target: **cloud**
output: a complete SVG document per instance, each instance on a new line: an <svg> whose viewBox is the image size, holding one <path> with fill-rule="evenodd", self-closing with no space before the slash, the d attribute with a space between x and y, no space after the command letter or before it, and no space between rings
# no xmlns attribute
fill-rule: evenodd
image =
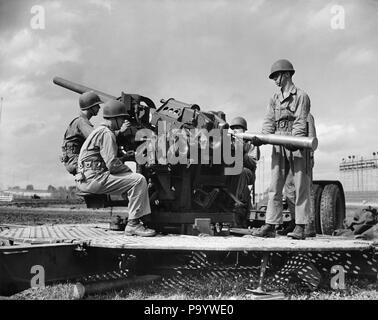
<svg viewBox="0 0 378 320"><path fill-rule="evenodd" d="M331 27L330 26L332 16L331 11L332 8L334 4L332 2L328 3L318 11L314 10L309 10L308 14L306 16L306 24L307 28L314 29L321 29L329 31Z"/></svg>
<svg viewBox="0 0 378 320"><path fill-rule="evenodd" d="M341 32L331 31L330 24L332 1L254 1L172 1L109 1L105 0L69 1L39 1L46 9L46 30L30 30L30 9L36 2L31 0L15 1L0 1L0 95L5 97L0 139L1 169L4 173L0 180L5 185L10 181L5 173L11 170L19 170L19 177L28 175L31 167L36 183L43 187L54 181L58 184L73 184L72 178L65 171L58 159L62 137L67 125L77 113L77 94L53 85L52 78L58 76L117 95L122 91L146 95L157 102L162 98L173 97L181 101L199 104L204 111L219 110L225 111L228 119L241 115L246 117L251 131L260 131L268 99L276 89L266 76L273 61L282 57L292 59L297 70L295 83L309 93L314 110L319 137L316 171L325 174L330 171L337 172L337 163L347 152L366 153L373 144L378 101L376 96L378 66L374 62L378 46L375 34L378 24L374 7L364 2L342 1L346 9L346 29ZM270 157L270 147L266 146L266 158ZM269 166L265 165L265 174L269 175ZM98 117L92 121L97 124L102 120ZM23 159L26 152L29 159Z"/></svg>
<svg viewBox="0 0 378 320"><path fill-rule="evenodd" d="M349 48L344 49L335 57L335 61L345 66L349 66L353 65L357 66L362 65L369 65L375 62L376 56L376 50L372 51L374 50L367 48L355 47L351 47Z"/></svg>
<svg viewBox="0 0 378 320"><path fill-rule="evenodd" d="M372 152L377 150L377 142L375 133L376 129L376 120L378 117L378 111L376 107L378 104L378 96L375 94L369 94L358 98L355 102L349 101L349 108L340 109L338 115L332 119L326 119L317 122L317 130L319 141L319 149L315 152L316 164L315 171L317 179L339 179L338 165L343 157L345 158L352 154L358 156L369 156Z"/></svg>
<svg viewBox="0 0 378 320"><path fill-rule="evenodd" d="M46 124L46 122L41 121L37 121L35 122L29 122L26 124L20 125L13 129L12 134L16 134L20 137L22 137L28 135L32 135L37 136L46 133L47 129Z"/></svg>
<svg viewBox="0 0 378 320"><path fill-rule="evenodd" d="M74 38L73 30L86 20L86 17L81 18L79 13L74 11L66 4L68 8L64 7L60 1L49 1L39 3L45 8L46 16L46 29L42 30L32 30L29 24L16 30L9 28L9 32L3 32L0 38L0 70L2 70L2 76L0 80L0 95L4 96L7 109L20 107L27 105L31 97L35 96L48 97L51 89L45 85L51 85L52 73L58 65L60 70L71 71L72 74L79 74L79 71L72 72L73 65L80 70L81 57L82 51L81 47ZM20 1L19 8L15 11L29 11L33 3L26 1ZM28 22L31 17L31 14L24 19Z"/></svg>
<svg viewBox="0 0 378 320"><path fill-rule="evenodd" d="M113 7L113 2L115 1L107 0L90 0L89 3L99 7L105 9L109 12L109 15L112 11Z"/></svg>
<svg viewBox="0 0 378 320"><path fill-rule="evenodd" d="M7 41L7 45L4 44L5 39L1 45L0 53L7 62L8 66L23 71L27 70L28 73L44 73L47 67L59 62L78 62L80 57L80 50L74 41L69 33L60 36L50 36L42 39L34 35L30 30L24 29L14 35L10 41Z"/></svg>
<svg viewBox="0 0 378 320"><path fill-rule="evenodd" d="M354 140L354 138L357 134L357 129L353 123L320 123L318 122L316 126L317 134L319 142L319 150L329 153L333 153L345 148L346 145L351 145Z"/></svg>
<svg viewBox="0 0 378 320"><path fill-rule="evenodd" d="M356 102L354 110L359 114L370 114L372 117L369 117L369 121L372 118L375 120L378 118L378 108L377 110L378 102L378 95L374 93L372 93L368 95L364 97L363 97Z"/></svg>
<svg viewBox="0 0 378 320"><path fill-rule="evenodd" d="M250 1L249 10L249 11L253 13L257 13L259 11L266 1L264 0L252 0L254 1Z"/></svg>
<svg viewBox="0 0 378 320"><path fill-rule="evenodd" d="M23 76L14 76L12 77L11 77L6 80L0 81L0 95L6 96L7 97L11 97L12 100L17 100L28 97L32 96L35 92L35 88L33 84L31 83L27 83L23 82ZM9 102L7 98L5 98L4 103L5 103Z"/></svg>

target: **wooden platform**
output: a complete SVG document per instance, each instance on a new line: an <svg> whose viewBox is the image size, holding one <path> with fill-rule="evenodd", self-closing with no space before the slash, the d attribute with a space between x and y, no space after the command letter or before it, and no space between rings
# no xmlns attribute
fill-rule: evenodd
<svg viewBox="0 0 378 320"><path fill-rule="evenodd" d="M16 244L23 243L37 244L48 243L76 243L85 244L92 247L122 249L176 250L205 251L361 251L371 249L375 247L373 242L361 240L354 240L338 237L316 236L318 237L299 241L292 240L285 237L271 238L268 239L249 236L239 237L230 236L228 237L214 237L206 236L202 237L182 235L161 235L149 238L124 236L123 232L113 231L108 229L106 224L74 224L76 225L29 226L5 229L0 234L0 239L13 240Z"/></svg>

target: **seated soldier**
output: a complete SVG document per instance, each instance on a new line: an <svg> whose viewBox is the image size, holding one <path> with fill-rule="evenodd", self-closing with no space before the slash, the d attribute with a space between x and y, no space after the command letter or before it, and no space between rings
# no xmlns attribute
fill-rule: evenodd
<svg viewBox="0 0 378 320"><path fill-rule="evenodd" d="M250 185L254 185L255 181L256 164L260 157L260 152L259 147L256 147L250 142L243 141L243 168L241 174L228 177L228 188L242 204L237 205L235 206L236 220L237 224L242 227L247 227L248 214L251 208L251 192L249 188ZM244 133L247 129L247 123L245 119L241 117L235 117L230 123L230 127L234 133Z"/></svg>
<svg viewBox="0 0 378 320"><path fill-rule="evenodd" d="M103 102L95 92L90 91L82 94L79 99L80 112L79 116L73 119L70 123L64 135L62 149L63 155L61 159L69 173L76 176L77 171L78 157L81 147L85 140L94 129L90 121L90 119L98 114L100 108L100 104Z"/></svg>
<svg viewBox="0 0 378 320"><path fill-rule="evenodd" d="M76 175L77 171L78 159L80 149L86 139L94 129L90 119L98 114L100 106L103 102L97 94L91 90L80 95L79 101L80 111L79 116L73 119L68 126L64 136L62 148L62 154L61 160L70 174ZM125 125L120 128L121 129L114 132L117 137L121 136L126 130Z"/></svg>
<svg viewBox="0 0 378 320"><path fill-rule="evenodd" d="M116 141L115 131L120 129L122 126L126 128L130 126L128 119L129 115L127 111L126 105L116 100L110 100L103 105L103 115L105 122L93 131L85 141L80 151L78 162L78 173L76 176L77 186L79 190L90 193L99 194L117 194L129 199L128 210L128 222L125 229L125 235L134 235L147 237L156 235L155 230L147 229L139 219L151 213L150 204L146 179L143 175L137 173L133 173L129 167L123 163L123 159L117 158L118 148Z"/></svg>

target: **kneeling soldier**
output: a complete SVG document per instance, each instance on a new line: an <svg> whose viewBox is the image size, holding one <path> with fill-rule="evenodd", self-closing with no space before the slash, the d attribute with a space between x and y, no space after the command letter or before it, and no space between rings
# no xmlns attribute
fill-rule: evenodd
<svg viewBox="0 0 378 320"><path fill-rule="evenodd" d="M115 100L110 100L103 105L103 115L105 122L93 131L85 141L80 151L78 171L76 178L78 189L82 191L97 194L118 194L129 200L128 209L129 209L128 220L125 230L125 235L135 235L147 237L157 234L154 230L146 228L140 220L140 218L151 213L147 183L145 178L142 174L135 173L117 157L118 151L118 147L116 141L115 131L121 128L130 126L128 119L129 115L125 105L119 101Z"/></svg>

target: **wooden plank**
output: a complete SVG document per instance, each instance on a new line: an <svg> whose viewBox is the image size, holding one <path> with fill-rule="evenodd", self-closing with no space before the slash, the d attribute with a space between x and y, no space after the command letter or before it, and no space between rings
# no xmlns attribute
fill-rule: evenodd
<svg viewBox="0 0 378 320"><path fill-rule="evenodd" d="M52 228L48 227L46 227L47 237L51 239L55 239L55 238L51 232Z"/></svg>
<svg viewBox="0 0 378 320"><path fill-rule="evenodd" d="M22 228L18 228L20 229L15 229L13 230L14 234L13 237L15 238L19 238L23 232L25 230Z"/></svg>
<svg viewBox="0 0 378 320"><path fill-rule="evenodd" d="M105 236L110 234L108 233L112 231L111 230L107 230L96 228L93 229L93 230L96 234L98 236Z"/></svg>
<svg viewBox="0 0 378 320"><path fill-rule="evenodd" d="M99 233L96 233L94 228L85 228L84 226L78 225L77 227L80 232L88 238L93 238L99 235L97 234Z"/></svg>
<svg viewBox="0 0 378 320"><path fill-rule="evenodd" d="M72 240L73 239L71 234L68 232L67 228L62 227L58 227L60 228L57 228L62 234L64 238L64 239L68 240Z"/></svg>
<svg viewBox="0 0 378 320"><path fill-rule="evenodd" d="M50 228L52 235L53 233L53 237L60 239L66 239L66 237L61 231L59 226L53 226Z"/></svg>
<svg viewBox="0 0 378 320"><path fill-rule="evenodd" d="M41 227L39 226L35 228L35 235L36 233L35 237L40 239L43 238L42 235Z"/></svg>
<svg viewBox="0 0 378 320"><path fill-rule="evenodd" d="M69 238L72 239L85 239L85 235L82 234L78 229L79 228L73 227L64 228L66 229L64 230L69 234Z"/></svg>
<svg viewBox="0 0 378 320"><path fill-rule="evenodd" d="M0 235L3 237L11 237L13 233L12 230L13 229L6 229L2 231L1 230Z"/></svg>
<svg viewBox="0 0 378 320"><path fill-rule="evenodd" d="M30 232L29 228L24 228L22 233L21 236L22 238L26 238L29 237Z"/></svg>
<svg viewBox="0 0 378 320"><path fill-rule="evenodd" d="M42 227L41 225L41 230L42 238L50 238L50 237L47 231L47 227L43 225Z"/></svg>
<svg viewBox="0 0 378 320"><path fill-rule="evenodd" d="M24 231L28 233L27 234L26 238L30 238L31 236L32 229L33 228L29 227Z"/></svg>

